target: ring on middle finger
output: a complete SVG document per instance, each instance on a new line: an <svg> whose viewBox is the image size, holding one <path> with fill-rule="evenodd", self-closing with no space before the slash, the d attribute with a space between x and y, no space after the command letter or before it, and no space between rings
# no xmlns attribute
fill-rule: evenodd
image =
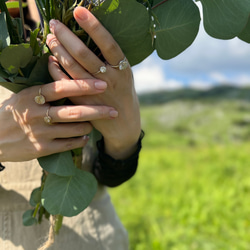
<svg viewBox="0 0 250 250"><path fill-rule="evenodd" d="M105 73L107 70L106 66L104 65L100 67L98 71L92 74L93 75L95 75L99 73Z"/></svg>
<svg viewBox="0 0 250 250"><path fill-rule="evenodd" d="M52 123L52 118L49 114L49 111L50 107L49 107L46 112L46 115L44 117L44 122L47 124L51 125Z"/></svg>

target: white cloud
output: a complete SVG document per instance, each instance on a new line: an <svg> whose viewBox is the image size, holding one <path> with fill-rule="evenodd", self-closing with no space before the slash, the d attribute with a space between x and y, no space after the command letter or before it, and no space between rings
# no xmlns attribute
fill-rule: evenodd
<svg viewBox="0 0 250 250"><path fill-rule="evenodd" d="M183 83L174 79L169 79L165 76L164 72L164 68L156 64L154 60L151 57L144 61L143 65L135 66L133 69L135 84L136 91L139 93L145 92L149 92L161 90L175 90L183 87Z"/></svg>

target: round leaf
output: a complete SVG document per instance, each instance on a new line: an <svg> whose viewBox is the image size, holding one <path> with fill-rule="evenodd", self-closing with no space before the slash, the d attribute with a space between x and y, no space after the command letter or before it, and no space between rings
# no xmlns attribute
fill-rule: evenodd
<svg viewBox="0 0 250 250"><path fill-rule="evenodd" d="M70 151L65 151L67 152L63 152L54 154L51 155L38 158L39 163L42 168L48 172L51 173L61 176L71 176L75 174L75 172L76 168L72 159L72 155Z"/></svg>
<svg viewBox="0 0 250 250"><path fill-rule="evenodd" d="M107 0L99 7L93 9L93 13L100 21L104 26L112 35L123 51L132 66L139 63L147 57L153 52L152 37L150 30L150 17L146 7L134 0Z"/></svg>
<svg viewBox="0 0 250 250"><path fill-rule="evenodd" d="M248 43L250 43L250 16L247 24L244 29L239 35L238 37L242 40Z"/></svg>
<svg viewBox="0 0 250 250"><path fill-rule="evenodd" d="M244 28L248 20L249 15L250 11L250 0L200 0L202 4L203 10L204 23L204 27L206 31L210 36L221 39L231 39L238 35Z"/></svg>
<svg viewBox="0 0 250 250"><path fill-rule="evenodd" d="M39 188L34 189L31 194L29 203L30 203L31 206L35 207L41 200L41 187L37 187Z"/></svg>
<svg viewBox="0 0 250 250"><path fill-rule="evenodd" d="M196 4L194 4L192 0L170 0L156 7L152 10L155 16L156 16L155 21L156 26L155 31L156 38L155 41L155 47L159 56L163 59L170 59L176 56L182 52L188 47L192 44L197 35L199 29L200 19L200 15L199 10ZM158 0L153 2L155 6L162 1Z"/></svg>
<svg viewBox="0 0 250 250"><path fill-rule="evenodd" d="M23 219L23 225L25 226L29 226L33 225L37 223L37 219L33 217L34 210L26 210L28 211L24 212L22 219Z"/></svg>
<svg viewBox="0 0 250 250"><path fill-rule="evenodd" d="M23 68L24 67L31 61L33 54L33 52L29 44L20 44L18 45L11 45L5 48L0 55L0 63L4 69L6 69L10 74L14 74L18 73L19 68Z"/></svg>
<svg viewBox="0 0 250 250"><path fill-rule="evenodd" d="M49 174L46 179L46 180L42 194L42 204L49 213L54 215L58 214L69 217L77 215L81 212L89 205L93 198L97 190L97 182L95 178L91 173L78 169L76 169L76 175L72 176L64 177L53 174Z"/></svg>

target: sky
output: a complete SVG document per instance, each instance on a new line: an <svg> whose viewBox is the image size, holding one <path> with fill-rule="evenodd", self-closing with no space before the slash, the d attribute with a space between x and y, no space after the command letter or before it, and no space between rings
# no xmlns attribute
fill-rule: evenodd
<svg viewBox="0 0 250 250"><path fill-rule="evenodd" d="M168 60L163 60L159 58L156 52L155 52L139 64L133 67L133 71L135 80L135 85L137 93L142 93L163 90L174 90L187 87L206 90L216 85L225 84L235 85L241 87L246 86L250 86L250 44L244 42L237 38L229 40L221 40L213 38L206 34L201 20L200 30L195 40L191 46L175 58Z"/></svg>

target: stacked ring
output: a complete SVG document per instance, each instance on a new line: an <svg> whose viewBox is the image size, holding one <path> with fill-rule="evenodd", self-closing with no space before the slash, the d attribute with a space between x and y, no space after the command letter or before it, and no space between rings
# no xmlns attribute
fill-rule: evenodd
<svg viewBox="0 0 250 250"><path fill-rule="evenodd" d="M120 61L117 65L111 65L112 68L118 68L120 70L124 70L128 67L129 63L126 57L124 59Z"/></svg>

